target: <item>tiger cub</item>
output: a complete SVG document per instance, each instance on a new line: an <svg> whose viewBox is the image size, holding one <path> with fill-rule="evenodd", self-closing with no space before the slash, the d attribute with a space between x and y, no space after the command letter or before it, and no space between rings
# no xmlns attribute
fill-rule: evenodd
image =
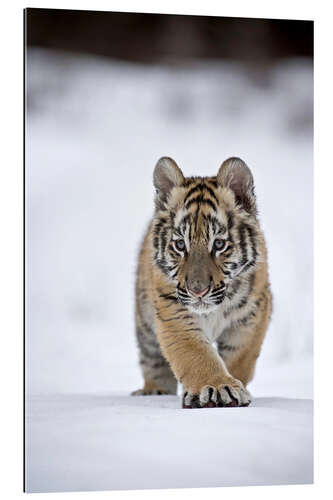
<svg viewBox="0 0 333 500"><path fill-rule="evenodd" d="M240 158L229 158L221 166L216 177L185 177L172 158L163 157L157 162L153 177L156 191L154 216L148 228L140 251L136 284L136 332L144 381L144 388L134 392L135 395L162 394L176 394L178 381L184 385L183 408L246 406L250 404L251 398L246 386L253 376L255 365L269 322L272 306L265 241L258 221L252 173Z"/></svg>

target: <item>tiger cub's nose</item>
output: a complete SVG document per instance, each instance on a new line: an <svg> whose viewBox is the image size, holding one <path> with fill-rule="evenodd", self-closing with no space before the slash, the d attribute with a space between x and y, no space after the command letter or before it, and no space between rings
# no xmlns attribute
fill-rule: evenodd
<svg viewBox="0 0 333 500"><path fill-rule="evenodd" d="M201 298L208 293L209 289L209 287L204 288L206 289L201 289L200 291L200 287L193 287L193 289L189 289L189 292L193 295L197 297Z"/></svg>

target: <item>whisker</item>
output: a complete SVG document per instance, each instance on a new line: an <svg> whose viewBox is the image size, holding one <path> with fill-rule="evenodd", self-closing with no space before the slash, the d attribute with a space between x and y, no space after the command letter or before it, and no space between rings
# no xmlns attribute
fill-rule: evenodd
<svg viewBox="0 0 333 500"><path fill-rule="evenodd" d="M208 297L208 299L210 299L214 300L219 298L223 298L224 297L224 293L220 293L222 294L218 294L213 296Z"/></svg>

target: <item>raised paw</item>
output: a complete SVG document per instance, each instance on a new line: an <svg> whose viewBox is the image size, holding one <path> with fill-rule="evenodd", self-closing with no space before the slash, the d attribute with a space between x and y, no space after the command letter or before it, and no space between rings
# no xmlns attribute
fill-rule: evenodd
<svg viewBox="0 0 333 500"><path fill-rule="evenodd" d="M237 384L226 384L215 387L207 385L202 388L199 394L194 394L190 392L185 392L183 396L183 402L182 406L187 409L196 408L232 407L248 406L251 402L251 395L244 387L241 382L237 381Z"/></svg>

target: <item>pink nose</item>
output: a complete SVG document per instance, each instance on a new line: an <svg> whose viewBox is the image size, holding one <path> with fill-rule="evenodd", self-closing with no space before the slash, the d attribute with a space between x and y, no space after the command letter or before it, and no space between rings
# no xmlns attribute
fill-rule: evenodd
<svg viewBox="0 0 333 500"><path fill-rule="evenodd" d="M200 298L207 294L207 293L209 289L209 287L208 287L204 289L199 291L195 290L189 289L189 292L193 295Z"/></svg>

